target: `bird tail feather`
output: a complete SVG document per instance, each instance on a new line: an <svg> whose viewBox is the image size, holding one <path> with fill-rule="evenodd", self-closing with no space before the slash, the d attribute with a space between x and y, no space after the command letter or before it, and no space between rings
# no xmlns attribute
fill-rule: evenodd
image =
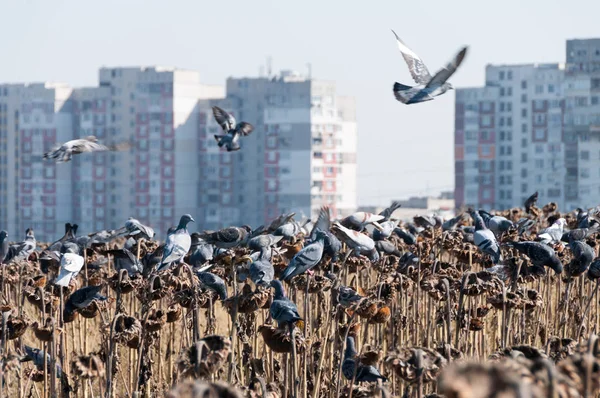
<svg viewBox="0 0 600 398"><path fill-rule="evenodd" d="M396 82L395 81L393 90L396 92L397 91L404 91L408 90L412 88L411 86L406 85Z"/></svg>

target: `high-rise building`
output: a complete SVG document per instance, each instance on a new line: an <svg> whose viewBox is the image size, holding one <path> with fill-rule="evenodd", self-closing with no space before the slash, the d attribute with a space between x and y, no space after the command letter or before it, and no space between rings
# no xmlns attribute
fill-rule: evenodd
<svg viewBox="0 0 600 398"><path fill-rule="evenodd" d="M564 210L597 205L597 198L600 193L600 39L567 40L566 49L566 64L504 65L487 67L485 88L457 89L455 117L455 174L457 206L468 205L501 208L521 205L532 192L539 192L540 203L555 202Z"/></svg>
<svg viewBox="0 0 600 398"><path fill-rule="evenodd" d="M354 99L337 95L334 83L310 79L293 72L282 72L279 77L228 79L227 87L204 85L195 71L153 67L145 68L100 68L98 87L71 88L63 84L0 85L0 227L9 230L12 239L19 239L26 227L33 227L41 240L55 238L65 222L78 223L81 233L120 227L130 215L154 227L161 238L183 213L193 214L200 229L213 229L240 223L258 226L285 212L293 211L307 217L315 216L321 205L330 205L335 215L344 215L356 209L356 162L357 134ZM108 145L128 141L132 148L122 152L102 152L75 156L71 163L59 164L43 160L41 155L55 144L92 135ZM242 151L227 153L218 148L214 135L221 134L221 128L214 120L211 108L215 104L255 126L253 134L241 139Z"/></svg>

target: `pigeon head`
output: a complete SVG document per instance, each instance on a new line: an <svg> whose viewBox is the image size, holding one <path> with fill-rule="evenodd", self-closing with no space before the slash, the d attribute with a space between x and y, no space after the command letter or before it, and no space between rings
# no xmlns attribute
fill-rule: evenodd
<svg viewBox="0 0 600 398"><path fill-rule="evenodd" d="M0 230L0 240L3 240L7 238L8 236L8 235L7 231L2 230L1 232Z"/></svg>
<svg viewBox="0 0 600 398"><path fill-rule="evenodd" d="M275 298L281 298L285 297L285 292L282 285L281 281L275 279L270 282L270 286L274 288L275 292Z"/></svg>
<svg viewBox="0 0 600 398"><path fill-rule="evenodd" d="M324 240L328 238L327 234L323 231L319 230L317 230L316 235L316 239L314 240Z"/></svg>
<svg viewBox="0 0 600 398"><path fill-rule="evenodd" d="M26 231L26 237L29 238L33 238L35 237L34 232L32 228L28 228Z"/></svg>
<svg viewBox="0 0 600 398"><path fill-rule="evenodd" d="M245 230L249 233L252 231L251 227L247 225L242 225L241 228Z"/></svg>
<svg viewBox="0 0 600 398"><path fill-rule="evenodd" d="M92 135L93 136L88 136L85 138L87 141L94 142L94 143L99 141L98 140L97 137L96 137Z"/></svg>
<svg viewBox="0 0 600 398"><path fill-rule="evenodd" d="M454 90L454 88L452 84L448 83L446 83L448 91L449 90Z"/></svg>
<svg viewBox="0 0 600 398"><path fill-rule="evenodd" d="M196 222L190 214L184 214L181 218L179 224L179 228L186 228L189 223L192 222Z"/></svg>
<svg viewBox="0 0 600 398"><path fill-rule="evenodd" d="M562 273L563 271L563 266L560 260L557 256L552 256L551 258L546 265L551 268L558 274Z"/></svg>

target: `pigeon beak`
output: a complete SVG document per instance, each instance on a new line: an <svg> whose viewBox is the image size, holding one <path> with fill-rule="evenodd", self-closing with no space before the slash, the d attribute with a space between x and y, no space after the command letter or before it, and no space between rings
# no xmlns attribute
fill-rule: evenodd
<svg viewBox="0 0 600 398"><path fill-rule="evenodd" d="M194 219L190 217L190 222L196 223L195 222L195 220Z"/></svg>

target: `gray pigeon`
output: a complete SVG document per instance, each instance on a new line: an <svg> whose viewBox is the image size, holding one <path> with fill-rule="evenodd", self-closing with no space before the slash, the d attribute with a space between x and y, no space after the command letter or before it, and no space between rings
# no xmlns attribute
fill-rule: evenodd
<svg viewBox="0 0 600 398"><path fill-rule="evenodd" d="M181 218L177 228L171 233L167 237L163 252L162 259L158 267L157 272L168 268L173 262L181 263L191 247L191 238L187 229L188 222L195 222L191 215L185 213Z"/></svg>
<svg viewBox="0 0 600 398"><path fill-rule="evenodd" d="M70 295L67 301L66 301L64 309L65 317L69 317L69 315L72 315L75 311L87 308L94 301L106 301L108 298L100 294L100 292L103 288L103 286L89 286L79 289Z"/></svg>
<svg viewBox="0 0 600 398"><path fill-rule="evenodd" d="M394 219L390 219L390 220L382 222L380 224L382 228L381 230L377 229L373 229L373 240L380 241L389 238L397 227L400 220Z"/></svg>
<svg viewBox="0 0 600 398"><path fill-rule="evenodd" d="M275 291L273 301L270 307L270 314L273 319L279 323L277 324L281 327L285 325L292 325L296 322L302 319L298 312L297 306L285 296L285 292L281 281L275 279L271 281L271 287L273 287Z"/></svg>
<svg viewBox="0 0 600 398"><path fill-rule="evenodd" d="M36 248L37 244L34 233L33 229L29 228L26 231L26 237L24 241L16 244L9 247L9 252L5 259L6 262L12 261L16 261L27 260Z"/></svg>
<svg viewBox="0 0 600 398"><path fill-rule="evenodd" d="M227 299L227 289L225 283L222 278L212 273L208 272L195 272L195 274L198 278L202 286L203 286L217 293L222 301Z"/></svg>
<svg viewBox="0 0 600 398"><path fill-rule="evenodd" d="M214 246L208 243L203 239L201 238L199 233L196 232L191 235L191 250L189 262L194 267L200 266L213 259L214 250Z"/></svg>
<svg viewBox="0 0 600 398"><path fill-rule="evenodd" d="M381 230L382 228L379 222L384 220L386 216L382 215L375 214L368 212L357 212L345 218L340 222L344 227L360 231L364 230L367 225L371 224L377 229Z"/></svg>
<svg viewBox="0 0 600 398"><path fill-rule="evenodd" d="M338 222L334 222L333 226L340 234L340 238L353 250L356 255L363 253L367 254L373 262L377 261L379 255L375 248L375 242L368 236L362 233L346 228Z"/></svg>
<svg viewBox="0 0 600 398"><path fill-rule="evenodd" d="M529 231L535 225L535 221L531 219L527 218L521 218L517 221L516 225L517 231L519 236L523 235L524 233Z"/></svg>
<svg viewBox="0 0 600 398"><path fill-rule="evenodd" d="M44 370L44 359L46 364L47 369L51 369L52 359L49 354L45 354L43 350L25 345L25 356L21 360L21 362L33 361L33 362L39 372ZM57 360L56 363L56 370L57 378L62 378L62 369Z"/></svg>
<svg viewBox="0 0 600 398"><path fill-rule="evenodd" d="M252 238L248 240L248 244L247 245L250 250L256 251L260 251L265 248L268 248L277 244L281 240L283 239L283 236L277 236L270 234L265 234L263 235L259 235Z"/></svg>
<svg viewBox="0 0 600 398"><path fill-rule="evenodd" d="M463 218L464 217L464 213L462 213L442 223L442 227L443 231L447 231L454 230L455 228L458 224Z"/></svg>
<svg viewBox="0 0 600 398"><path fill-rule="evenodd" d="M340 305L345 308L349 308L360 302L364 297L351 288L346 286L341 285L337 288L338 296L337 298Z"/></svg>
<svg viewBox="0 0 600 398"><path fill-rule="evenodd" d="M474 242L481 252L491 255L494 264L498 264L502 259L500 248L495 236L491 230L486 227L482 218L476 211L472 211L471 214L475 224L475 231L473 236Z"/></svg>
<svg viewBox="0 0 600 398"><path fill-rule="evenodd" d="M122 143L111 146L107 146L100 144L95 136L89 136L85 138L72 140L60 145L55 146L48 152L43 155L43 159L54 159L57 163L68 162L71 160L73 155L89 152L108 151L119 151L129 149L131 144L127 143Z"/></svg>
<svg viewBox="0 0 600 398"><path fill-rule="evenodd" d="M479 210L479 213L484 220L487 227L498 237L502 235L502 233L506 232L513 226L512 222L504 217L500 216L495 216L483 210Z"/></svg>
<svg viewBox="0 0 600 398"><path fill-rule="evenodd" d="M538 196L538 192L536 190L536 192L529 197L528 197L524 203L524 206L527 214L531 213L531 209L535 206L537 205Z"/></svg>
<svg viewBox="0 0 600 398"><path fill-rule="evenodd" d="M306 246L295 255L289 263L285 270L283 272L280 279L285 281L289 281L294 277L310 270L320 262L323 256L325 235L322 231L317 231L317 239L311 244Z"/></svg>
<svg viewBox="0 0 600 398"><path fill-rule="evenodd" d="M218 143L219 148L224 146L228 152L240 150L239 140L241 135L246 136L250 135L255 128L250 123L244 122L237 123L235 117L217 106L213 106L212 108L215 119L222 129L225 134L221 135L216 135L214 136Z"/></svg>
<svg viewBox="0 0 600 398"><path fill-rule="evenodd" d="M384 217L382 221L383 222L390 220L394 212L402 206L400 202L396 201L393 201L391 205L380 212L379 215Z"/></svg>
<svg viewBox="0 0 600 398"><path fill-rule="evenodd" d="M394 31L392 30L396 38L398 46L407 64L412 77L417 85L413 86L404 85L397 82L394 84L393 91L396 99L405 104L412 104L432 100L437 96L441 95L454 87L447 81L455 72L463 61L467 51L467 47L463 47L451 62L449 63L432 77L429 72L426 66L419 56L406 46Z"/></svg>
<svg viewBox="0 0 600 398"><path fill-rule="evenodd" d="M579 228L563 233L561 240L564 242L579 241L583 241L589 237L595 234L600 232L599 230L600 224L595 224L589 228Z"/></svg>
<svg viewBox="0 0 600 398"><path fill-rule="evenodd" d="M125 269L130 277L137 275L143 271L143 265L132 252L124 247L123 249L110 250L106 252L109 254L112 254L114 258L114 264L116 272L122 270L120 269Z"/></svg>
<svg viewBox="0 0 600 398"><path fill-rule="evenodd" d="M130 218L125 222L125 232L124 232L127 236L131 236L142 237L145 239L152 239L155 235L155 231L150 227L143 224L138 220L132 217L128 217Z"/></svg>
<svg viewBox="0 0 600 398"><path fill-rule="evenodd" d="M259 258L258 260L254 261L250 264L249 270L249 274L251 279L255 285L264 287L269 286L271 282L274 278L275 271L273 265L267 259Z"/></svg>
<svg viewBox="0 0 600 398"><path fill-rule="evenodd" d="M4 264L4 261L8 254L9 250L8 238L8 234L7 231L3 230L1 231L0 232L0 265Z"/></svg>
<svg viewBox="0 0 600 398"><path fill-rule="evenodd" d="M324 253L330 256L332 263L335 263L342 248L342 244L338 238L331 232L331 214L328 206L324 206L320 209L317 221L314 225L310 235L311 240L316 240L316 233L319 231L323 232L326 236L324 240Z"/></svg>
<svg viewBox="0 0 600 398"><path fill-rule="evenodd" d="M236 247L246 242L251 229L249 226L245 225L241 227L230 227L214 232L206 233L199 235L202 239L218 248L224 249L228 249Z"/></svg>
<svg viewBox="0 0 600 398"><path fill-rule="evenodd" d="M592 262L594 258L594 249L590 247L587 243L580 241L572 241L568 244L573 254L573 258L571 262L567 267L568 274L572 276L578 276L584 273L588 269Z"/></svg>
<svg viewBox="0 0 600 398"><path fill-rule="evenodd" d="M301 226L296 222L292 220L276 229L273 234L277 236L281 236L287 240L291 240L295 238L297 234L301 233Z"/></svg>
<svg viewBox="0 0 600 398"><path fill-rule="evenodd" d="M394 233L401 239L403 240L405 244L412 245L416 243L416 237L411 233L399 227L394 229Z"/></svg>
<svg viewBox="0 0 600 398"><path fill-rule="evenodd" d="M539 242L506 242L507 247L512 247L516 249L521 253L527 256L535 266L547 266L554 270L558 274L563 272L563 265L553 249L547 245Z"/></svg>
<svg viewBox="0 0 600 398"><path fill-rule="evenodd" d="M355 382L377 382L378 380L387 381L386 377L382 376L380 372L373 366L368 366L360 364L357 365L356 359L357 353L355 346L354 338L352 336L348 336L346 340L346 347L344 355L344 359L342 365L342 373L346 379L351 380L354 378Z"/></svg>
<svg viewBox="0 0 600 398"><path fill-rule="evenodd" d="M375 245L378 252L399 257L401 256L401 254L397 247L391 242L386 240L375 241Z"/></svg>

